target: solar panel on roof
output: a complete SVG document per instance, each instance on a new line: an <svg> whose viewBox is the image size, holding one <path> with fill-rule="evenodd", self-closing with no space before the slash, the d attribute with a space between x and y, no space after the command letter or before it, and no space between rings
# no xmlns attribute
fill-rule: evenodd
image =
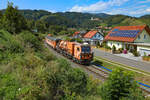
<svg viewBox="0 0 150 100"><path fill-rule="evenodd" d="M112 32L114 33L112 33L108 36L115 37L128 37L132 38L136 37L136 35L141 31L139 30L122 30L116 29L115 31L115 28ZM118 31L117 32L117 30L118 30Z"/></svg>
<svg viewBox="0 0 150 100"><path fill-rule="evenodd" d="M120 30L119 29L115 29L111 32L115 32Z"/></svg>

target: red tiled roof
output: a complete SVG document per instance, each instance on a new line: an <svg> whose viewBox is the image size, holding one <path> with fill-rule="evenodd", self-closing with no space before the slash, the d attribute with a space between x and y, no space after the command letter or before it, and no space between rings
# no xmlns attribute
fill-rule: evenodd
<svg viewBox="0 0 150 100"><path fill-rule="evenodd" d="M134 40L138 37L139 33L140 35L141 33L144 29L150 34L150 29L147 25L143 25L141 26L122 26L114 27L108 34L105 38L105 41L110 40L116 41L129 42L134 42ZM123 30L139 30L139 31L135 37L134 38L130 37L126 37L114 36L110 36L111 32L113 34L113 32L112 32L114 29Z"/></svg>
<svg viewBox="0 0 150 100"><path fill-rule="evenodd" d="M84 35L84 38L91 38L99 31L93 30L92 30L88 32Z"/></svg>
<svg viewBox="0 0 150 100"><path fill-rule="evenodd" d="M78 31L74 33L73 36L75 36L81 32Z"/></svg>

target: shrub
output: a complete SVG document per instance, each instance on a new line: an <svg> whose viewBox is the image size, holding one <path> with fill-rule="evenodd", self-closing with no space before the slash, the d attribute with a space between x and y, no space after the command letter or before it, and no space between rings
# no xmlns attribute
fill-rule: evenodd
<svg viewBox="0 0 150 100"><path fill-rule="evenodd" d="M111 50L111 49L112 48L107 45L105 45L105 48Z"/></svg>
<svg viewBox="0 0 150 100"><path fill-rule="evenodd" d="M77 39L73 38L69 41L71 42L75 42L75 40Z"/></svg>
<svg viewBox="0 0 150 100"><path fill-rule="evenodd" d="M100 43L98 41L96 44L97 49L99 47L101 47Z"/></svg>
<svg viewBox="0 0 150 100"><path fill-rule="evenodd" d="M64 40L69 41L72 39L68 37L64 37Z"/></svg>
<svg viewBox="0 0 150 100"><path fill-rule="evenodd" d="M116 51L116 49L115 45L113 45L112 50L115 51Z"/></svg>
<svg viewBox="0 0 150 100"><path fill-rule="evenodd" d="M42 59L47 62L54 60L56 60L57 59L55 55L54 55L46 48L41 51L36 52L35 54Z"/></svg>
<svg viewBox="0 0 150 100"><path fill-rule="evenodd" d="M83 43L82 39L78 38L75 40L79 43Z"/></svg>
<svg viewBox="0 0 150 100"><path fill-rule="evenodd" d="M42 46L40 42L36 36L30 32L28 31L23 31L20 35L19 33L19 38L22 39L20 40L24 42L24 46L27 47L34 48L37 52L37 50L41 50Z"/></svg>
<svg viewBox="0 0 150 100"><path fill-rule="evenodd" d="M111 50L111 47L108 46L105 48Z"/></svg>
<svg viewBox="0 0 150 100"><path fill-rule="evenodd" d="M50 74L47 77L47 84L49 84L50 85L49 90L50 90L52 94L51 95L52 99L65 99L69 100L71 98L75 99L79 96L83 97L86 96L98 94L98 90L99 82L93 83L95 81L93 81L87 77L89 76L82 71L82 70L75 68L71 68L70 64L65 60L63 59L59 59L58 62L59 62L57 66L51 68L51 70L47 71Z"/></svg>
<svg viewBox="0 0 150 100"><path fill-rule="evenodd" d="M17 38L6 31L1 30L0 33L0 38L1 46L1 50L5 52L6 51L10 51L10 53L20 53L24 52L24 48L21 43Z"/></svg>
<svg viewBox="0 0 150 100"><path fill-rule="evenodd" d="M121 52L119 53L122 53L124 49L122 48L117 49Z"/></svg>
<svg viewBox="0 0 150 100"><path fill-rule="evenodd" d="M3 100L17 100L17 95L19 91L18 90L20 87L20 85L16 79L10 74L4 74L0 73L0 85L1 83L0 92L0 99Z"/></svg>
<svg viewBox="0 0 150 100"><path fill-rule="evenodd" d="M133 52L134 57L135 56L136 57L140 56L139 51L138 53L135 49Z"/></svg>
<svg viewBox="0 0 150 100"><path fill-rule="evenodd" d="M141 90L138 89L138 85L137 84L135 80L134 82L134 77L133 73L126 71L121 70L123 69L118 68L116 69L114 69L112 73L110 75L107 81L102 85L100 93L101 93L101 96L103 100L122 100L120 99L125 98L129 100L143 100L144 98L143 94L142 94ZM141 99L132 99L134 98L143 98Z"/></svg>

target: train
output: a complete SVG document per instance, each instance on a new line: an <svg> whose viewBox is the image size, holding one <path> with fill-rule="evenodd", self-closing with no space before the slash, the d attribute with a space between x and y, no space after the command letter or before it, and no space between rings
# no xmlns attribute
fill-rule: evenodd
<svg viewBox="0 0 150 100"><path fill-rule="evenodd" d="M69 59L70 59L79 64L85 65L89 65L93 59L94 52L93 54L92 49L90 45L86 43L81 44L81 43L67 41L60 39L47 35L45 38L45 43L59 53L61 53L61 54Z"/></svg>

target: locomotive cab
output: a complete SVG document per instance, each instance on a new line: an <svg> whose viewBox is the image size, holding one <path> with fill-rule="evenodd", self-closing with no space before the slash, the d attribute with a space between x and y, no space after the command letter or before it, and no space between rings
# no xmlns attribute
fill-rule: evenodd
<svg viewBox="0 0 150 100"><path fill-rule="evenodd" d="M81 45L76 45L75 48L75 55L74 53L75 58L78 58L76 59L80 62L78 63L85 64L90 64L90 63L93 59L93 53L91 49L91 46L86 44L87 45L83 44L79 44Z"/></svg>

